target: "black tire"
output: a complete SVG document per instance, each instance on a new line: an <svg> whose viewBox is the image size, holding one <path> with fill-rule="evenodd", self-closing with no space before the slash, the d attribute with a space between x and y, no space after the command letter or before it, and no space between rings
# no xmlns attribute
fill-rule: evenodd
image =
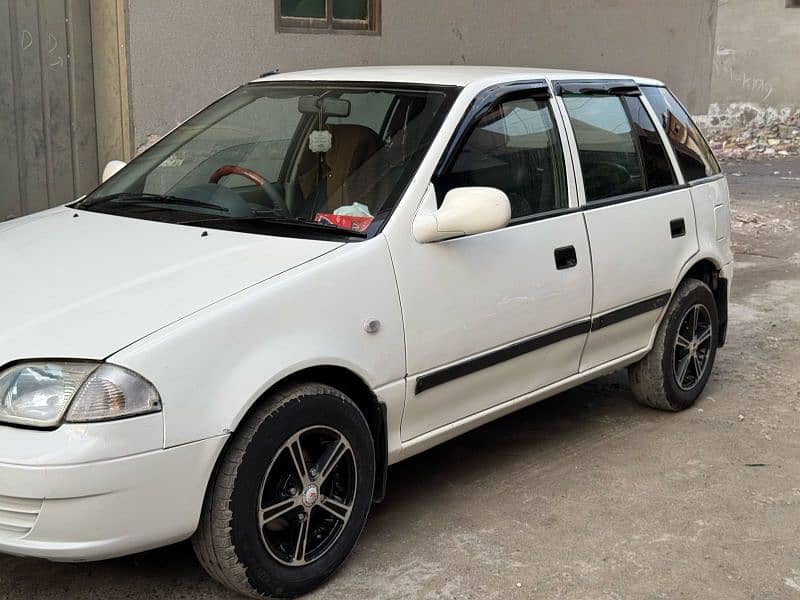
<svg viewBox="0 0 800 600"><path fill-rule="evenodd" d="M639 362L629 367L628 371L631 388L638 402L649 407L669 411L679 411L691 407L702 392L713 368L718 342L719 328L717 308L712 291L704 282L688 278L679 287L674 295L658 329L652 350ZM704 340L693 352L689 350L702 335L693 338L688 346L684 345L687 340L686 333L696 314L701 327L707 319L710 336L707 345ZM696 327L704 335L706 328ZM678 344L679 331L682 338Z"/></svg>
<svg viewBox="0 0 800 600"><path fill-rule="evenodd" d="M330 386L308 383L293 385L277 392L255 409L236 432L218 464L207 492L199 527L192 540L196 555L209 574L223 585L250 597L291 598L311 591L331 576L352 551L363 529L371 505L375 474L374 448L368 425L362 413L347 396ZM305 435L323 435L329 429L340 435L349 446L325 480L319 486L317 496L320 506L303 504L314 494L297 493L291 474L278 480L280 469L307 469L307 482L312 482L313 467L326 461L326 442L307 438L304 443L322 449L317 463L309 449L303 447L303 466L289 462L295 456L286 444ZM328 539L319 555L307 564L292 565L280 562L281 545L268 536L289 538L290 526L302 528L300 513L306 514L306 540ZM352 487L349 516L338 525L329 510L321 505L334 499L337 490L348 486ZM300 502L295 509L262 525L259 519L264 513L264 497L281 498L291 498L287 502ZM302 545L303 559L308 547L304 541ZM322 491L327 484L330 494L326 497ZM320 527L314 531L312 524L318 520Z"/></svg>

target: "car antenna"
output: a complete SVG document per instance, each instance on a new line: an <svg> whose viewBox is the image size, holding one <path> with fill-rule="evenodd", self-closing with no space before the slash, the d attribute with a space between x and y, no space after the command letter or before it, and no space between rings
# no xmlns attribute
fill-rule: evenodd
<svg viewBox="0 0 800 600"><path fill-rule="evenodd" d="M280 69L278 68L274 68L260 75L259 78L264 78L275 75L280 73Z"/></svg>

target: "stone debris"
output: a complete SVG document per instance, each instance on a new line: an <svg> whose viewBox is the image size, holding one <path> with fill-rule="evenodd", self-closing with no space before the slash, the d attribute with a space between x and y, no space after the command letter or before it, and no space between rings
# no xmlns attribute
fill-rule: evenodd
<svg viewBox="0 0 800 600"><path fill-rule="evenodd" d="M708 139L714 152L720 157L731 159L746 159L760 157L795 156L800 155L800 108L787 106L782 108L766 107L749 103L739 103L727 105L712 104L708 114L696 118L698 124Z"/></svg>
<svg viewBox="0 0 800 600"><path fill-rule="evenodd" d="M794 231L795 227L790 220L766 217L757 213L738 210L734 209L732 212L732 227L735 229L741 229L757 236L764 230L770 233L790 233Z"/></svg>

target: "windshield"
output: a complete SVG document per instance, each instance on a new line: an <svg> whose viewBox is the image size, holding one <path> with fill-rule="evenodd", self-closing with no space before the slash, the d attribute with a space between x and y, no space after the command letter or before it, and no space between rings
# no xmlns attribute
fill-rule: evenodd
<svg viewBox="0 0 800 600"><path fill-rule="evenodd" d="M238 89L186 122L77 204L76 208L137 218L190 225L269 233L292 228L300 236L329 231L333 235L353 234L364 238L379 231L412 177L455 96L456 88L421 86L363 84L251 84Z"/></svg>

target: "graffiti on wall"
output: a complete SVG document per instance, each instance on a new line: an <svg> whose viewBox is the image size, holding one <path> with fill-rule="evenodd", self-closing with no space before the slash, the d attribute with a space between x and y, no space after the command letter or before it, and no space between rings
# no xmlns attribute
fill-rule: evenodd
<svg viewBox="0 0 800 600"><path fill-rule="evenodd" d="M716 49L713 66L715 74L724 76L729 78L731 82L741 86L746 91L750 92L761 101L767 101L774 92L774 85L767 79L747 72L747 71L736 66L735 59L737 53L735 49L726 47L721 44L717 44Z"/></svg>

